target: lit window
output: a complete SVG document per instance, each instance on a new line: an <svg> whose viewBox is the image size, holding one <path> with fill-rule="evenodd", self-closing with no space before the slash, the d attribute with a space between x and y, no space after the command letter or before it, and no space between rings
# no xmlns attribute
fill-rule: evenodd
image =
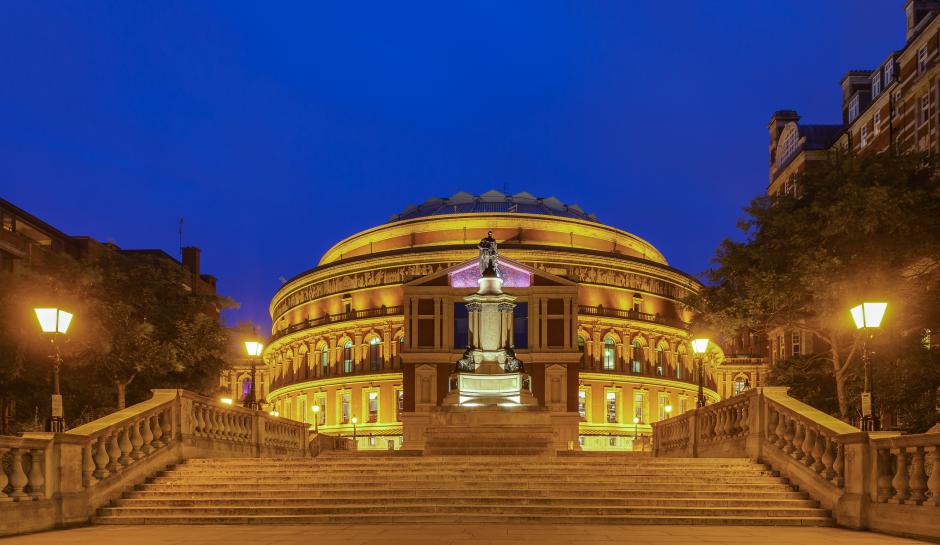
<svg viewBox="0 0 940 545"><path fill-rule="evenodd" d="M664 370L667 362L666 349L668 348L664 343L660 343L657 347L656 352L656 376L664 376Z"/></svg>
<svg viewBox="0 0 940 545"><path fill-rule="evenodd" d="M353 371L352 358L352 342L347 340L343 347L343 357L344 373L350 373Z"/></svg>
<svg viewBox="0 0 940 545"><path fill-rule="evenodd" d="M738 395L742 393L747 389L748 385L747 379L744 377L739 377L735 379L734 386L734 395Z"/></svg>
<svg viewBox="0 0 940 545"><path fill-rule="evenodd" d="M318 425L325 425L326 421L326 414L327 404L325 396L321 396L317 398L317 403L320 409L317 415Z"/></svg>
<svg viewBox="0 0 940 545"><path fill-rule="evenodd" d="M782 334L778 336L778 351L780 359L784 359L786 357L785 350L784 337Z"/></svg>
<svg viewBox="0 0 940 545"><path fill-rule="evenodd" d="M399 422L401 419L401 415L404 411L404 401L403 390L397 390L397 411L396 418Z"/></svg>
<svg viewBox="0 0 940 545"><path fill-rule="evenodd" d="M683 414L686 412L687 406L686 407L687 402L687 398L683 397L680 397L679 402L679 414Z"/></svg>
<svg viewBox="0 0 940 545"><path fill-rule="evenodd" d="M922 74L927 70L928 58L928 49L927 45L923 45L918 52L918 73Z"/></svg>
<svg viewBox="0 0 940 545"><path fill-rule="evenodd" d="M791 342L792 350L791 354L794 356L798 356L801 355L801 350L802 332L793 332L791 335Z"/></svg>
<svg viewBox="0 0 940 545"><path fill-rule="evenodd" d="M637 339L635 339L632 344L632 372L637 373L642 373L642 346L641 342Z"/></svg>
<svg viewBox="0 0 940 545"><path fill-rule="evenodd" d="M676 356L676 378L680 380L683 378L683 369L685 354L681 349Z"/></svg>
<svg viewBox="0 0 940 545"><path fill-rule="evenodd" d="M618 421L617 400L617 393L610 391L606 393L607 413L607 423L615 423Z"/></svg>
<svg viewBox="0 0 940 545"><path fill-rule="evenodd" d="M632 304L632 310L637 313L642 312L642 303L643 299L640 294L634 294Z"/></svg>
<svg viewBox="0 0 940 545"><path fill-rule="evenodd" d="M342 394L341 399L341 423L345 424L350 422L350 395L348 392Z"/></svg>
<svg viewBox="0 0 940 545"><path fill-rule="evenodd" d="M669 405L669 394L665 393L660 393L658 400L658 407L659 419L660 421L664 420L668 418L668 414L666 410L667 405Z"/></svg>
<svg viewBox="0 0 940 545"><path fill-rule="evenodd" d="M584 369L585 367L585 358L584 354L585 350L585 341L583 337L579 335L577 338L577 344L579 352L581 355L579 363L579 368Z"/></svg>
<svg viewBox="0 0 940 545"><path fill-rule="evenodd" d="M849 106L848 113L848 122L850 123L854 122L857 118L859 114L859 99L858 94L851 99Z"/></svg>
<svg viewBox="0 0 940 545"><path fill-rule="evenodd" d="M376 446L376 437L371 435L368 438L368 444L371 448L372 447Z"/></svg>
<svg viewBox="0 0 940 545"><path fill-rule="evenodd" d="M322 376L328 376L330 368L329 365L329 350L327 346L323 346L321 353L321 360Z"/></svg>
<svg viewBox="0 0 940 545"><path fill-rule="evenodd" d="M644 423L646 420L645 416L646 412L645 407L646 393L641 391L642 392L634 392L634 418L638 419L640 423Z"/></svg>
<svg viewBox="0 0 940 545"><path fill-rule="evenodd" d="M922 344L925 349L930 350L932 347L932 329L924 329L922 337Z"/></svg>
<svg viewBox="0 0 940 545"><path fill-rule="evenodd" d="M586 420L586 392L583 390L579 390L578 395L578 409L579 415L582 420Z"/></svg>
<svg viewBox="0 0 940 545"><path fill-rule="evenodd" d="M381 365L381 350L380 339L377 337L373 337L370 341L369 350L370 366L373 371L379 370Z"/></svg>
<svg viewBox="0 0 940 545"><path fill-rule="evenodd" d="M615 436L609 436L609 446L612 447L616 447L617 445L617 437Z"/></svg>
<svg viewBox="0 0 940 545"><path fill-rule="evenodd" d="M368 393L368 422L373 422L373 423L378 421L379 402L379 392L373 391Z"/></svg>
<svg viewBox="0 0 940 545"><path fill-rule="evenodd" d="M880 72L876 72L876 73L871 80L872 98L876 97L880 94L881 90L881 77Z"/></svg>
<svg viewBox="0 0 940 545"><path fill-rule="evenodd" d="M614 339L608 336L604 341L603 364L603 368L606 370L614 370L616 360L615 343Z"/></svg>

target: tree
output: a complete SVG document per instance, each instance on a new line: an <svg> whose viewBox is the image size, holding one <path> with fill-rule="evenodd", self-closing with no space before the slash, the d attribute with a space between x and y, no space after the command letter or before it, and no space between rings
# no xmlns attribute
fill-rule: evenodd
<svg viewBox="0 0 940 545"><path fill-rule="evenodd" d="M847 386L860 355L860 337L851 322L848 309L868 297L886 298L889 302L889 322L901 332L921 328L935 311L923 298L924 293L937 293L940 252L940 186L935 158L920 154L889 154L835 157L829 163L807 171L796 179L797 195L758 196L746 209L747 218L738 223L744 234L743 241L724 240L714 257L715 266L706 273L708 286L691 301L727 334L745 328L765 334L776 328L797 329L810 332L826 344L826 352L813 360L813 365L827 365L833 379L838 412L843 419L849 415Z"/></svg>

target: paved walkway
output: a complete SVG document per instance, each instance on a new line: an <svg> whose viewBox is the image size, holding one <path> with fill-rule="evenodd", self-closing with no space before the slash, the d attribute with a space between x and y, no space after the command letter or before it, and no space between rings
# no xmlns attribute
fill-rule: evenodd
<svg viewBox="0 0 940 545"><path fill-rule="evenodd" d="M924 542L872 533L830 528L770 527L646 526L519 525L490 525L483 527L468 525L319 525L135 526L96 526L0 539L0 545L167 545L174 544L197 545L389 545L404 544L427 545L508 545L512 544L551 545L609 544L620 543L632 545L671 544L718 545L724 544L849 545L885 545L920 544Z"/></svg>

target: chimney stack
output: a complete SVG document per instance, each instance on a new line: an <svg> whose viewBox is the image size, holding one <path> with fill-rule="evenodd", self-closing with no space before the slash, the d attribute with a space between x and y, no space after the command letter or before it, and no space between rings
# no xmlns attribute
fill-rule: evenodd
<svg viewBox="0 0 940 545"><path fill-rule="evenodd" d="M200 275L200 248L190 246L182 248L182 265L192 274L194 279L198 279Z"/></svg>
<svg viewBox="0 0 940 545"><path fill-rule="evenodd" d="M916 36L920 24L931 12L940 11L940 1L936 0L908 0L904 6L907 22L906 40L909 42Z"/></svg>

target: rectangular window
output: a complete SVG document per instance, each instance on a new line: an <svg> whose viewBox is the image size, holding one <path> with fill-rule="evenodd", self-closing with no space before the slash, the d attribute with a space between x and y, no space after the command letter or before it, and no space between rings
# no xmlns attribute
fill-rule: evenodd
<svg viewBox="0 0 940 545"><path fill-rule="evenodd" d="M401 422L401 416L404 411L404 401L403 390L399 389L397 392L397 406L396 419Z"/></svg>
<svg viewBox="0 0 940 545"><path fill-rule="evenodd" d="M517 302L513 310L513 342L514 348L528 348L528 304L524 302Z"/></svg>
<svg viewBox="0 0 940 545"><path fill-rule="evenodd" d="M377 446L376 445L376 437L372 435L371 434L368 438L368 446L373 447Z"/></svg>
<svg viewBox="0 0 940 545"><path fill-rule="evenodd" d="M341 395L341 423L346 424L350 422L350 399L351 393L346 392Z"/></svg>
<svg viewBox="0 0 940 545"><path fill-rule="evenodd" d="M659 421L665 420L669 417L669 413L666 411L666 407L669 406L669 395L665 393L659 393L658 403Z"/></svg>
<svg viewBox="0 0 940 545"><path fill-rule="evenodd" d="M638 419L640 423L646 423L646 416L645 404L646 396L645 392L634 392L634 418Z"/></svg>
<svg viewBox="0 0 940 545"><path fill-rule="evenodd" d="M579 415L582 420L586 420L586 392L583 390L579 390L578 395L578 409Z"/></svg>
<svg viewBox="0 0 940 545"><path fill-rule="evenodd" d="M856 94L851 100L849 105L848 114L848 122L850 123L854 122L857 118L859 114L859 98Z"/></svg>
<svg viewBox="0 0 940 545"><path fill-rule="evenodd" d="M894 79L894 64L893 60L884 66L884 82L886 88Z"/></svg>
<svg viewBox="0 0 940 545"><path fill-rule="evenodd" d="M368 422L373 423L378 421L379 401L379 392L373 391L368 393Z"/></svg>
<svg viewBox="0 0 940 545"><path fill-rule="evenodd" d="M793 356L797 356L801 355L801 348L802 332L793 332L791 335L791 341L792 349L791 353Z"/></svg>
<svg viewBox="0 0 940 545"><path fill-rule="evenodd" d="M618 421L617 406L617 393L609 390L606 395L607 423L615 423Z"/></svg>
<svg viewBox="0 0 940 545"><path fill-rule="evenodd" d="M880 131L881 117L881 112L877 112L874 114L873 127L873 134L878 135Z"/></svg>
<svg viewBox="0 0 940 545"><path fill-rule="evenodd" d="M318 415L317 414L318 425L325 425L326 421L326 416L327 402L325 396L321 396L317 398L317 403L320 408Z"/></svg>
<svg viewBox="0 0 940 545"><path fill-rule="evenodd" d="M302 422L308 422L307 404L307 400L306 395L302 395L298 397L298 401L296 409L298 413L296 419Z"/></svg>
<svg viewBox="0 0 940 545"><path fill-rule="evenodd" d="M894 95L894 110L895 116L900 116L902 109L902 97L900 91L896 91Z"/></svg>
<svg viewBox="0 0 940 545"><path fill-rule="evenodd" d="M871 81L872 97L873 99L879 95L881 91L881 76L879 71L872 77Z"/></svg>
<svg viewBox="0 0 940 545"><path fill-rule="evenodd" d="M453 347L460 349L466 348L469 344L469 314L466 303L454 303L453 339L454 339Z"/></svg>
<svg viewBox="0 0 940 545"><path fill-rule="evenodd" d="M860 133L860 147L862 148L866 147L867 143L867 127L862 126Z"/></svg>
<svg viewBox="0 0 940 545"><path fill-rule="evenodd" d="M918 52L918 73L922 74L927 71L928 58L928 49L927 45L923 45Z"/></svg>
<svg viewBox="0 0 940 545"><path fill-rule="evenodd" d="M686 412L687 408L687 398L683 397L680 397L679 400L678 410L678 414L683 414Z"/></svg>
<svg viewBox="0 0 940 545"><path fill-rule="evenodd" d="M929 118L929 95L923 95L920 100L920 123L922 124L927 122Z"/></svg>
<svg viewBox="0 0 940 545"><path fill-rule="evenodd" d="M784 337L782 334L778 336L778 351L780 359L784 359L786 357L785 348Z"/></svg>

